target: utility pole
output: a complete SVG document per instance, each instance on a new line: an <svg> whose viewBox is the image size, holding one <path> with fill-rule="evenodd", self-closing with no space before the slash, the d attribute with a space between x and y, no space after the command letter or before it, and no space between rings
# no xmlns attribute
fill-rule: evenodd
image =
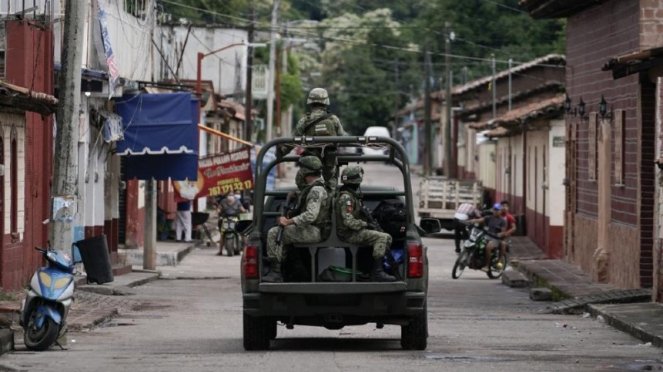
<svg viewBox="0 0 663 372"><path fill-rule="evenodd" d="M433 161L433 150L432 145L434 141L432 133L431 116L431 81L430 83L431 75L431 62L429 50L427 45L425 53L425 64L426 66L425 83L424 112L425 134L425 152L426 156L425 163L425 172L427 176L432 175Z"/></svg>
<svg viewBox="0 0 663 372"><path fill-rule="evenodd" d="M509 58L508 65L508 72L509 70L508 79L508 110L511 111L512 107L512 73L511 68L512 70L512 64L513 60Z"/></svg>
<svg viewBox="0 0 663 372"><path fill-rule="evenodd" d="M495 58L494 54L491 55L492 65L492 103L493 119L497 118L496 117L496 71Z"/></svg>
<svg viewBox="0 0 663 372"><path fill-rule="evenodd" d="M152 178L145 181L145 216L144 239L143 262L143 269L148 270L156 270L156 248L157 242L156 235L157 193L157 182ZM197 199L192 202L197 204Z"/></svg>
<svg viewBox="0 0 663 372"><path fill-rule="evenodd" d="M396 138L397 134L398 122L398 115L400 99L399 86L399 70L398 66L399 62L397 58L394 64L395 82L395 90L396 92L394 96L394 121L392 129L392 138Z"/></svg>
<svg viewBox="0 0 663 372"><path fill-rule="evenodd" d="M266 135L266 142L270 141L272 137L274 94L275 67L276 49L276 30L278 23L278 11L280 0L274 0L272 14L270 37L270 47L269 70L269 75L267 91L267 112Z"/></svg>
<svg viewBox="0 0 663 372"><path fill-rule="evenodd" d="M282 136L284 136L281 125L281 72L282 64L283 46L279 47L277 51L276 62L275 70L276 68L275 86L276 94L276 113L275 124Z"/></svg>
<svg viewBox="0 0 663 372"><path fill-rule="evenodd" d="M252 85L253 51L252 44L254 40L254 22L255 24L254 16L253 1L249 0L249 17L250 21L248 33L247 62L246 92L245 105L245 126L244 130L245 140L251 142L253 122L252 119Z"/></svg>
<svg viewBox="0 0 663 372"><path fill-rule="evenodd" d="M65 7L65 19L61 60L61 72L59 84L59 103L57 113L57 128L55 148L54 171L54 178L51 194L52 200L52 214L56 215L55 207L62 205L59 201L70 201L75 204L67 206L70 212L64 216L71 216L71 220L52 221L51 228L51 238L52 246L57 250L70 250L73 243L73 218L76 212L78 199L77 190L77 137L79 121L79 110L81 99L81 66L83 59L83 42L87 5L86 1L67 1Z"/></svg>
<svg viewBox="0 0 663 372"><path fill-rule="evenodd" d="M445 22L445 67L447 83L445 96L446 108L445 147L445 172L448 178L451 179L455 178L455 167L452 163L453 158L452 135L452 109L453 105L452 92L452 85L453 83L451 67L451 43L453 40L453 34L451 30L451 26L449 22Z"/></svg>

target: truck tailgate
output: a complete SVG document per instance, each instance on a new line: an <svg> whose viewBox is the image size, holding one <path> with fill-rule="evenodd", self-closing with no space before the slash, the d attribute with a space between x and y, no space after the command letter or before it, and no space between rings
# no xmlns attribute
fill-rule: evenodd
<svg viewBox="0 0 663 372"><path fill-rule="evenodd" d="M264 293L287 294L371 294L384 293L405 292L407 288L407 283L403 282L380 283L372 282L345 282L343 283L318 282L314 283L261 283L259 286L259 292Z"/></svg>

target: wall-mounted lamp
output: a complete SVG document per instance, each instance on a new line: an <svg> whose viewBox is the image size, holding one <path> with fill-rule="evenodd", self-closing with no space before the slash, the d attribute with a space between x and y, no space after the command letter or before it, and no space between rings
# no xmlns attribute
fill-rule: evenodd
<svg viewBox="0 0 663 372"><path fill-rule="evenodd" d="M603 119L610 118L612 118L612 112L608 112L607 103L607 102L602 94L601 102L600 100L599 107L599 113Z"/></svg>
<svg viewBox="0 0 663 372"><path fill-rule="evenodd" d="M584 101L582 100L582 96L578 105L577 112L581 119L586 119L589 117L586 111L586 105Z"/></svg>

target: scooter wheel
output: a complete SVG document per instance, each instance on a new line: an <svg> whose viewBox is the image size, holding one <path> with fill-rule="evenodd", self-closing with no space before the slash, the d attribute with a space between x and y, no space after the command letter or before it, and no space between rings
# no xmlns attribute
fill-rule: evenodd
<svg viewBox="0 0 663 372"><path fill-rule="evenodd" d="M29 324L24 334L24 342L27 348L34 351L43 351L48 349L57 339L59 327L51 318L46 318L43 327L40 329L34 329L32 320Z"/></svg>

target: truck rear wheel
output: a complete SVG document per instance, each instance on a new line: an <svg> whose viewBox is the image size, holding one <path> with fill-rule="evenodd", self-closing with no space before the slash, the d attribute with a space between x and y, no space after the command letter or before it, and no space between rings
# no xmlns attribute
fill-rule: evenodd
<svg viewBox="0 0 663 372"><path fill-rule="evenodd" d="M271 332L270 324L274 322L270 319L262 317L253 317L243 312L243 343L245 350L249 351L256 350L265 350L269 349Z"/></svg>
<svg viewBox="0 0 663 372"><path fill-rule="evenodd" d="M424 311L412 320L409 325L401 326L401 345L404 350L425 350L427 346L428 331L427 322L427 306L424 304Z"/></svg>

